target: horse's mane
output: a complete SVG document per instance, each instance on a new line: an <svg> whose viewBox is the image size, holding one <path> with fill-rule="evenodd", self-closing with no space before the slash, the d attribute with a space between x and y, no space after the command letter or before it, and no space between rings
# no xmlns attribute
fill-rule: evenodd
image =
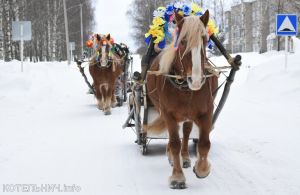
<svg viewBox="0 0 300 195"><path fill-rule="evenodd" d="M184 18L184 22L179 35L177 42L178 44L184 39L185 39L187 44L184 52L182 56L180 57L182 57L193 48L194 48L200 45L202 49L203 47L203 36L207 36L207 32L205 27L203 23L198 16L189 16ZM160 66L159 68L159 72L163 74L168 74L172 65L173 62L176 55L176 51L174 47L175 41L172 42L172 43L165 48L160 56L160 60L159 62Z"/></svg>

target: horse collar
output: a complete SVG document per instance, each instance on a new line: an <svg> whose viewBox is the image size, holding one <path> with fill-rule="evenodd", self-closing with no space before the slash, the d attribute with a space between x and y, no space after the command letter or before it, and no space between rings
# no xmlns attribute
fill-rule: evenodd
<svg viewBox="0 0 300 195"><path fill-rule="evenodd" d="M168 81L176 88L182 91L192 91L189 88L187 78L186 78L181 75L182 79L180 79L173 77L166 76ZM175 75L173 76L179 75L175 73L177 72L173 69L173 71L171 71L171 75Z"/></svg>
<svg viewBox="0 0 300 195"><path fill-rule="evenodd" d="M188 85L187 79L186 78L184 79L179 79L171 77L166 77L167 79L173 86L181 91L191 91L191 90Z"/></svg>
<svg viewBox="0 0 300 195"><path fill-rule="evenodd" d="M106 66L101 66L101 63L99 62L96 63L96 66L101 69L107 69L111 67L112 65L112 64L111 60L108 60L108 62Z"/></svg>

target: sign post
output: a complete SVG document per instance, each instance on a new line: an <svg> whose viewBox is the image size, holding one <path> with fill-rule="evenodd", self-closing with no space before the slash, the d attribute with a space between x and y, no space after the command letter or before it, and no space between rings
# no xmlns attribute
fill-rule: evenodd
<svg viewBox="0 0 300 195"><path fill-rule="evenodd" d="M72 61L73 58L72 54L75 49L75 42L69 42L69 46L71 46L69 48L71 53L70 57L70 61Z"/></svg>
<svg viewBox="0 0 300 195"><path fill-rule="evenodd" d="M31 22L29 21L13 21L12 24L12 40L15 41L20 41L20 50L21 68L21 72L23 72L23 49L24 41L27 40L31 40L31 34L32 36L31 29Z"/></svg>
<svg viewBox="0 0 300 195"><path fill-rule="evenodd" d="M0 49L1 54L0 55L3 61L4 61L4 46L2 42L3 41L3 37L4 37L2 29L0 31L0 47L1 51Z"/></svg>
<svg viewBox="0 0 300 195"><path fill-rule="evenodd" d="M20 39L21 44L20 48L21 52L20 50L21 65L21 72L23 72L23 46L24 42L23 37L23 23L21 23L20 26L20 31L21 41Z"/></svg>
<svg viewBox="0 0 300 195"><path fill-rule="evenodd" d="M285 36L285 67L284 65L285 70L287 70L288 52L288 36L296 36L298 31L297 28L298 28L297 23L298 25L297 19L297 15L295 14L278 14L276 18L276 35L279 36Z"/></svg>

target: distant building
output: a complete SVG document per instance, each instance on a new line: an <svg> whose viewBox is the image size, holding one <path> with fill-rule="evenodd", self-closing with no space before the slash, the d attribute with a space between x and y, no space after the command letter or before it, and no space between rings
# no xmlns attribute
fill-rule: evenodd
<svg viewBox="0 0 300 195"><path fill-rule="evenodd" d="M274 50L278 48L278 41L281 43L284 41L277 37L275 34L277 8L275 4L268 1L262 0L248 0L236 5L231 7L231 10L225 12L225 26L224 24L225 39L224 44L227 49L233 53L242 52L258 52L262 53L270 50ZM286 6L285 10L290 10L292 14L292 8ZM283 49L284 45L280 44L280 49Z"/></svg>
<svg viewBox="0 0 300 195"><path fill-rule="evenodd" d="M252 9L251 3L245 2L245 3L237 5L233 7L232 8L232 14L231 12L232 20L232 50L234 53L239 52L250 52L252 49L252 23L251 19Z"/></svg>

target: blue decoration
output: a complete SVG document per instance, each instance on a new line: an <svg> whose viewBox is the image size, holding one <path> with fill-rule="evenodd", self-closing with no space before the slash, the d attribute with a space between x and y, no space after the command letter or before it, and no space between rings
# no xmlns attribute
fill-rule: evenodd
<svg viewBox="0 0 300 195"><path fill-rule="evenodd" d="M169 4L166 6L166 14L168 15L172 15L174 13L174 9L173 5Z"/></svg>
<svg viewBox="0 0 300 195"><path fill-rule="evenodd" d="M182 8L182 10L184 14L184 16L189 16L191 14L191 10L192 11L190 6L185 4L184 4Z"/></svg>
<svg viewBox="0 0 300 195"><path fill-rule="evenodd" d="M214 44L212 40L210 39L209 38L207 45L207 46L209 49L213 49Z"/></svg>
<svg viewBox="0 0 300 195"><path fill-rule="evenodd" d="M159 41L158 46L160 49L164 49L166 45L166 39L165 38L160 42Z"/></svg>
<svg viewBox="0 0 300 195"><path fill-rule="evenodd" d="M152 35L149 35L145 40L146 44L149 45L151 41L152 37Z"/></svg>

